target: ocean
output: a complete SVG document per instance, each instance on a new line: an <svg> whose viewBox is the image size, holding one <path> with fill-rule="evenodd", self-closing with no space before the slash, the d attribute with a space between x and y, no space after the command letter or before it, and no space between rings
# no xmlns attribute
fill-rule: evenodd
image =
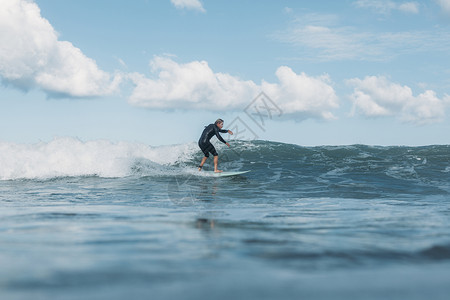
<svg viewBox="0 0 450 300"><path fill-rule="evenodd" d="M383 147L362 145L309 147L266 141L233 141L231 148L217 144L220 168L224 170L252 170L244 175L224 178L211 178L196 170L203 155L195 143L154 147L138 143L114 142L105 140L83 141L73 138L57 138L49 142L30 144L0 142L0 299L327 299L449 299L450 291L450 145L415 147ZM211 157L205 165L204 170L213 170Z"/></svg>

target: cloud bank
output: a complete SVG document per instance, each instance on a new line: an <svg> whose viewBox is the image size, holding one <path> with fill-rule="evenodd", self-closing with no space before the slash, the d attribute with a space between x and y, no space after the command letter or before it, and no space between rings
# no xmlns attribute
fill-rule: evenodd
<svg viewBox="0 0 450 300"><path fill-rule="evenodd" d="M324 119L335 119L333 111L339 107L339 101L328 75L312 77L304 73L298 73L286 66L281 66L275 71L276 82L244 80L233 75L213 71L206 61L194 61L186 63L179 63L166 56L156 56L150 61L151 77L136 72L125 75L135 85L128 102L135 106L158 109L197 109L211 111L238 111L243 109L263 90L282 111L283 115L296 120L309 118ZM95 61L86 56L70 42L58 40L58 35L50 23L41 16L39 7L31 0L2 0L0 11L0 77L4 83L25 90L40 88L52 97L81 97L104 96L117 90L123 76L114 76L99 69ZM393 45L406 44L413 52L431 48L443 50L450 48L448 33L437 31L434 35L427 32L408 32L376 34L360 32L350 27L336 27L323 20L334 21L330 16L310 15L281 37L292 43L304 46L329 59L361 59L365 57L380 57ZM450 96L438 97L434 91L428 90L415 97L410 87L391 82L384 77L369 76L363 79L354 78L346 82L354 88L350 98L353 103L352 113L370 117L393 116L410 123L424 124L442 121L445 116L445 110L450 104ZM204 10L199 0L170 0L177 8ZM376 8L378 4L394 5L389 1L361 1L355 2L362 6ZM415 1L396 4L395 9L413 9ZM450 1L437 0L443 10L450 9Z"/></svg>
<svg viewBox="0 0 450 300"><path fill-rule="evenodd" d="M65 41L59 41L57 33L49 22L41 16L39 7L33 1L19 0L3 0L0 9L0 76L3 82L24 90L39 88L47 92L49 96L81 97L100 96L112 93L117 87L121 76L113 76L99 69L95 61L85 56L82 51L69 42Z"/></svg>
<svg viewBox="0 0 450 300"><path fill-rule="evenodd" d="M359 114L365 116L374 117L395 116L403 121L418 124L426 124L438 122L443 120L445 116L445 110L450 104L450 96L446 95L443 99L439 99L434 91L428 90L421 94L414 96L410 87L391 82L384 77L370 76L361 79L356 78L346 81L349 85L355 88L350 98L353 103L352 115Z"/></svg>
<svg viewBox="0 0 450 300"><path fill-rule="evenodd" d="M250 80L243 80L230 74L215 72L211 69L206 61L196 61L180 64L167 57L155 56L150 63L153 78L148 78L142 74L136 73L130 74L129 77L135 86L129 101L132 105L150 108L165 109L199 109L211 111L236 110L244 109L262 90L278 105L285 115L293 115L300 119L307 118L313 118L330 119L334 118L332 110L338 107L338 99L327 75L316 77L310 77L304 73L298 74L288 67L284 66L278 68L275 74L278 79L279 83L270 83L263 80L260 85Z"/></svg>

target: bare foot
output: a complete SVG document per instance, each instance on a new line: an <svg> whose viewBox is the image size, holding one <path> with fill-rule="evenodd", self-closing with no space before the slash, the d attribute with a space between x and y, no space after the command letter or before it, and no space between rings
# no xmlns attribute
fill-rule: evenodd
<svg viewBox="0 0 450 300"><path fill-rule="evenodd" d="M221 170L216 170L213 172L217 173L224 172Z"/></svg>

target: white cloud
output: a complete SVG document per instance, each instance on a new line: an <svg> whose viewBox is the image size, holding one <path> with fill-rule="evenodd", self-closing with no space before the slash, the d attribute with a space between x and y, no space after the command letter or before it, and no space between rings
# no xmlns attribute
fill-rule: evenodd
<svg viewBox="0 0 450 300"><path fill-rule="evenodd" d="M348 80L347 83L355 88L350 98L353 103L353 109L352 114L359 114L372 117L394 116L399 118L403 121L419 124L424 124L442 121L445 116L445 108L450 105L450 98L447 94L443 99L439 99L434 91L428 90L418 96L414 96L411 88L395 83L393 83L384 77L368 76L362 80L357 78Z"/></svg>
<svg viewBox="0 0 450 300"><path fill-rule="evenodd" d="M444 13L448 15L450 15L450 0L436 0L436 1L441 8Z"/></svg>
<svg viewBox="0 0 450 300"><path fill-rule="evenodd" d="M264 81L259 85L249 80L245 81L226 73L216 73L211 69L206 61L195 61L184 64L180 64L169 58L156 56L150 63L152 71L156 78L148 78L141 74L136 73L128 75L136 86L128 102L134 105L144 107L162 109L202 109L212 111L235 110L243 110L262 90L277 104L284 114L298 119L309 118L307 117L330 119L334 117L331 111L338 106L338 100L334 90L330 85L328 76L310 77L303 73L297 74L291 69L285 66L279 67L276 73L279 83L269 83Z"/></svg>
<svg viewBox="0 0 450 300"><path fill-rule="evenodd" d="M370 9L378 13L387 15L391 13L392 11L397 10L406 13L416 14L419 13L419 4L416 2L404 2L400 3L388 0L359 0L355 2L354 1L354 5L361 8L365 8Z"/></svg>
<svg viewBox="0 0 450 300"><path fill-rule="evenodd" d="M171 0L171 3L178 9L187 9L196 10L205 13L206 11L203 6L201 2L198 0Z"/></svg>
<svg viewBox="0 0 450 300"><path fill-rule="evenodd" d="M398 10L399 10L406 13L417 14L419 13L419 4L416 2L407 2L403 3L398 6Z"/></svg>
<svg viewBox="0 0 450 300"><path fill-rule="evenodd" d="M269 96L273 98L284 113L301 115L305 117L309 117L327 119L333 119L335 118L331 111L339 106L337 97L334 90L330 84L330 80L328 75L324 75L319 77L311 77L302 72L301 74L297 74L290 68L286 66L280 66L275 73L280 83L270 83L263 81L261 85L261 89L266 92Z"/></svg>
<svg viewBox="0 0 450 300"><path fill-rule="evenodd" d="M62 95L72 97L100 96L110 93L116 88L120 80L120 76L113 77L109 74L99 69L94 60L87 57L80 50L67 41L59 41L57 34L51 24L41 16L39 7L33 1L19 0L3 0L0 9L0 76L4 82L26 90L37 87L42 89L52 96Z"/></svg>

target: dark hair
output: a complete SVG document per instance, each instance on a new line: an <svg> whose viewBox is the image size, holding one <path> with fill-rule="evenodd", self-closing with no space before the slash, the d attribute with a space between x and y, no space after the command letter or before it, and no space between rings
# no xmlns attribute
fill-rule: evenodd
<svg viewBox="0 0 450 300"><path fill-rule="evenodd" d="M223 120L219 118L219 120L218 118L215 122L215 124L224 123L224 121Z"/></svg>

